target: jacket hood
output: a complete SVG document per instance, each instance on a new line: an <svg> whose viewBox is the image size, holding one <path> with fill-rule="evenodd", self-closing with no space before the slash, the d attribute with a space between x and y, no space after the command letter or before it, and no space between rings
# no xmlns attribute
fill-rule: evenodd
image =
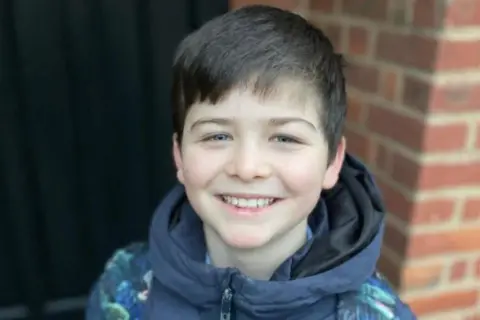
<svg viewBox="0 0 480 320"><path fill-rule="evenodd" d="M337 294L358 289L373 273L380 253L383 231L384 210L379 191L371 175L361 163L351 156L347 155L341 171L339 181L333 189L322 192L321 199L308 220L314 235L308 243L280 267L270 281L260 281L249 279L234 268L219 269L205 263L206 246L204 241L202 223L188 203L183 187L178 185L169 193L158 208L154 216L150 232L150 257L153 273L153 280L148 305L149 318L158 319L158 315L165 315L158 306L162 304L166 292L192 308L181 308L182 319L188 319L187 313L197 310L218 309L222 301L222 293L227 288L231 288L234 293L233 301L236 311L246 315L247 319L284 319L293 314L297 315L309 310L312 305L322 305L320 312L326 317L336 311ZM322 319L322 315L318 314L318 319Z"/></svg>

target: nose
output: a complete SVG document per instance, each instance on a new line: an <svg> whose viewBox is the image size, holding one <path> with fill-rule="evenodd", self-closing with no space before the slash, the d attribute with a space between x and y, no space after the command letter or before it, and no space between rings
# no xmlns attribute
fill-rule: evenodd
<svg viewBox="0 0 480 320"><path fill-rule="evenodd" d="M232 154L231 160L227 166L227 173L231 176L244 181L249 181L266 178L270 176L272 172L272 168L265 154L258 148L254 146L239 146Z"/></svg>

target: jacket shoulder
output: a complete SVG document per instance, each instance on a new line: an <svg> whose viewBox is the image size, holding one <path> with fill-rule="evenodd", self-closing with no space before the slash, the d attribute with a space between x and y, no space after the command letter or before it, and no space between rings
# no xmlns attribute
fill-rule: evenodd
<svg viewBox="0 0 480 320"><path fill-rule="evenodd" d="M375 272L375 274L371 277L362 285L360 290L354 294L348 294L340 301L339 308L339 319L374 320L416 320L415 316L409 307L399 297L388 282L379 272Z"/></svg>
<svg viewBox="0 0 480 320"><path fill-rule="evenodd" d="M150 285L152 274L147 256L148 248L147 243L133 243L127 247L117 250L107 262L103 272L93 288L88 301L86 313L86 319L104 320L117 319L119 320L128 319L132 320L141 318L143 308L146 302Z"/></svg>

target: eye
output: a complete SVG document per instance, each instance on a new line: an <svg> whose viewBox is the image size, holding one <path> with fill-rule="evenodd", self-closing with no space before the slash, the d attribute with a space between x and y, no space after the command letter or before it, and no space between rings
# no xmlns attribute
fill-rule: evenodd
<svg viewBox="0 0 480 320"><path fill-rule="evenodd" d="M278 135L276 136L275 136L271 139L275 142L284 143L299 143L301 142L297 139L293 137L285 135Z"/></svg>
<svg viewBox="0 0 480 320"><path fill-rule="evenodd" d="M221 133L223 134L215 134L207 136L204 139L204 141L226 141L231 140L231 139L230 135Z"/></svg>

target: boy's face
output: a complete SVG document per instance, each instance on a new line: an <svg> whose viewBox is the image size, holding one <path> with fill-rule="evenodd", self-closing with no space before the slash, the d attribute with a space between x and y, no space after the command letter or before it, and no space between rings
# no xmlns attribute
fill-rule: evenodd
<svg viewBox="0 0 480 320"><path fill-rule="evenodd" d="M227 245L238 248L253 248L260 247L293 229L307 218L317 203L322 189L331 188L337 181L344 154L344 144L343 139L333 162L327 167L328 150L321 127L315 99L306 98L307 94L294 96L289 94L293 89L287 87L272 98L261 99L249 91L233 90L231 94L216 104L203 103L192 106L185 120L184 133L181 148L174 137L174 155L179 181L184 184L189 201L208 229L214 231ZM297 87L297 92L305 91Z"/></svg>

